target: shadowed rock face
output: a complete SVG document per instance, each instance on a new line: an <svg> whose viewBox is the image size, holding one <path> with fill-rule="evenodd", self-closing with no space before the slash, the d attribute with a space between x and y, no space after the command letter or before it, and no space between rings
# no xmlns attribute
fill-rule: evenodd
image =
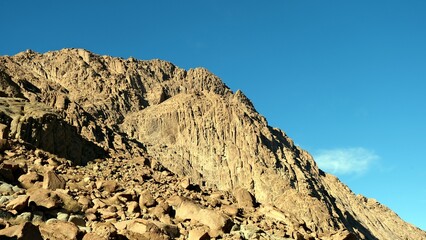
<svg viewBox="0 0 426 240"><path fill-rule="evenodd" d="M24 141L36 147L68 159L75 163L80 165L99 157L106 157L107 153L104 149L85 139L76 131L76 127L70 125L65 121L55 112L47 106L41 103L33 102L29 102L20 98L14 98L0 97L0 123L6 126L8 132L6 136Z"/></svg>
<svg viewBox="0 0 426 240"><path fill-rule="evenodd" d="M305 151L294 145L292 140L282 131L269 126L265 118L257 112L248 98L240 90L234 93L217 77L205 69L199 68L186 71L164 61L157 60L143 61L100 56L81 49L64 49L43 54L27 51L12 57L0 57L0 121L10 129L9 137L19 139L80 164L109 154L129 159L144 155L156 160L177 175L189 177L193 183L221 190L248 189L262 206L268 206L276 210L264 210L269 214L279 218L285 215L285 221L315 233L318 238L326 239L346 231L351 236L364 239L417 239L426 238L426 233L402 221L395 213L371 199L355 195L336 178L319 170L313 158Z"/></svg>

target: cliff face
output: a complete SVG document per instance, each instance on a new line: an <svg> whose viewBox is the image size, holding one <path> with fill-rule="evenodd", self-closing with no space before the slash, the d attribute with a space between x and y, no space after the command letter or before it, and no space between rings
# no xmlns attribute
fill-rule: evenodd
<svg viewBox="0 0 426 240"><path fill-rule="evenodd" d="M179 176L188 176L192 182L215 189L232 192L236 189L246 189L253 194L265 215L296 225L313 238L359 239L426 239L426 233L400 219L395 213L371 199L355 195L336 178L321 171L309 153L294 145L292 140L281 130L270 127L265 118L258 114L250 101L241 91L233 92L213 74L201 68L186 71L167 62L158 60L142 61L131 59L122 59L96 55L81 49L66 49L43 54L27 51L12 57L0 57L0 122L9 129L9 137L23 140L45 150L82 164L96 158L101 158L108 155L131 159L144 155L157 161ZM15 109L36 109L37 111L19 111ZM346 230L352 234L339 235Z"/></svg>

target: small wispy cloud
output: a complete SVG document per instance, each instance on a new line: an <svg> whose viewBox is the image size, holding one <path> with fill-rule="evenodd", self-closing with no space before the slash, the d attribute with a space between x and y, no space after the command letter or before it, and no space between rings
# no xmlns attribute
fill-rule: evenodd
<svg viewBox="0 0 426 240"><path fill-rule="evenodd" d="M361 147L355 148L341 148L326 150L321 150L317 152L314 156L315 160L320 168L326 172L338 175L341 174L343 175L348 174L362 174L366 172L371 166L379 157L375 152Z"/></svg>

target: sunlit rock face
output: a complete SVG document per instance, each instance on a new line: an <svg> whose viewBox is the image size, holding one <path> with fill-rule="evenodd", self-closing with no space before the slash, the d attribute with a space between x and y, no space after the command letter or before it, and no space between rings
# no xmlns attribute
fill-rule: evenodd
<svg viewBox="0 0 426 240"><path fill-rule="evenodd" d="M64 49L43 54L27 51L11 57L0 57L0 120L3 138L18 139L40 149L81 165L104 159L130 160L143 158L159 163L178 177L184 177L194 185L204 188L234 194L236 189L244 189L254 197L253 208L245 209L247 216L254 215L261 219L269 219L283 223L288 232L282 236L322 239L426 239L426 233L403 221L389 209L373 200L360 196L356 196L336 178L319 170L311 155L293 144L292 140L281 130L269 126L265 118L258 113L249 99L240 91L233 92L216 76L202 68L183 70L168 62L157 60L146 61L100 56L82 49ZM221 205L211 205L216 209Z"/></svg>

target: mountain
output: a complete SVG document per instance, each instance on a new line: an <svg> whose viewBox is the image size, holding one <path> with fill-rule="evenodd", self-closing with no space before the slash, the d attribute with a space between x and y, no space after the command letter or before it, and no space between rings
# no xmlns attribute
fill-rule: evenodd
<svg viewBox="0 0 426 240"><path fill-rule="evenodd" d="M150 191L158 203L169 205L174 210L168 213L168 221L155 216L153 220L176 227L180 234L162 234L169 238L186 238L191 230L204 229L209 236L280 239L426 239L426 232L404 221L388 208L374 200L355 194L335 177L320 170L310 154L296 145L282 130L269 126L266 119L258 113L250 100L240 91L233 92L216 76L203 68L184 70L166 61L125 59L97 55L82 49L65 49L41 54L29 50L13 56L0 56L0 135L3 139L2 173L13 169L12 174L3 173L3 183L22 188L21 195L31 197L31 189L49 189L47 182L42 186L36 182L45 182L53 176L66 181L62 187L72 199L80 199L83 194L89 199L86 208L75 212L84 214L79 232L91 232L100 223L108 219L103 217L102 209L96 200L107 196L91 196L97 191L79 189L83 192L73 193L72 189L86 179L86 184L93 183L96 190L103 189L103 182L119 187L110 193L121 194L130 188L140 189L148 179L155 179ZM112 218L116 229L129 232L129 226L120 229L121 221L135 221L144 217L150 219L152 207L138 215L126 215L124 219ZM17 198L10 197L9 201L3 200L3 214L11 214L8 219L15 219L19 211L10 212L10 202ZM45 213L40 226L30 219L40 230L42 235L48 232L44 222L54 218ZM201 218L208 209L221 224L215 225ZM30 155L33 161L20 168L16 156ZM26 187L21 178L33 172L39 177ZM101 173L92 171L95 165L99 169L103 163L115 170L107 169ZM47 159L55 159L56 164L37 164ZM140 199L147 190L142 189L133 196ZM128 212L128 202L135 202L130 198L121 203ZM106 201L104 208L113 206L117 212L118 206ZM212 203L212 197L219 194L221 201ZM171 178L169 182L160 180L162 174ZM186 215L182 209L189 204L189 209ZM188 226L184 225L186 219L193 219ZM228 211L233 207L238 210L232 214ZM133 167L139 170L127 175ZM64 205L52 209L66 209ZM9 220L4 229L14 221ZM73 173L81 179L72 178ZM133 165L137 161L143 166ZM163 193L157 191L165 187Z"/></svg>

